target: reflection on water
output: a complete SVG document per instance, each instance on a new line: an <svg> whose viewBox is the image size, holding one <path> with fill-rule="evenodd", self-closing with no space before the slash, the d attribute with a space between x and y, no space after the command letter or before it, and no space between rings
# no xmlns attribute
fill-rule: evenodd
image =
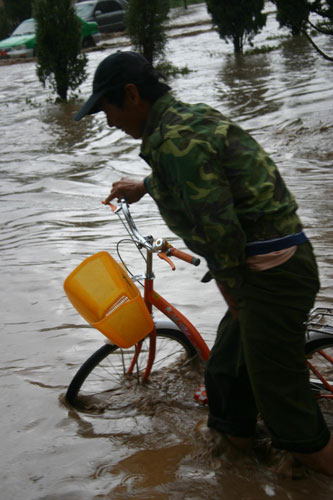
<svg viewBox="0 0 333 500"><path fill-rule="evenodd" d="M269 56L265 55L254 55L249 58L234 58L226 61L220 74L220 79L227 87L221 96L221 106L227 104L228 108L233 111L230 115L237 121L246 121L248 117L254 114L259 117L265 114L270 114L278 111L281 105L280 101L269 98L268 94L271 89L272 82L271 79L271 62Z"/></svg>
<svg viewBox="0 0 333 500"><path fill-rule="evenodd" d="M79 366L102 342L101 335L86 325L65 298L61 283L71 270L87 256L101 250L113 250L123 231L118 221L100 202L108 192L113 181L127 175L142 178L150 169L138 157L139 143L116 130L107 130L104 116L91 117L75 124L72 119L80 104L54 106L47 101L48 91L42 89L36 77L34 63L0 66L0 86L2 139L0 161L2 352L1 368L2 422L1 482L4 498L31 500L44 499L156 499L253 498L300 499L310 495L320 500L332 498L332 482L314 474L297 482L279 477L266 462L216 460L196 439L193 429L197 421L206 416L206 410L195 405L191 398L181 404L163 393L146 390L136 407L123 413L80 414L63 406L62 396L71 378ZM190 74L171 82L177 96L188 102L206 101L241 123L253 133L277 162L288 184L296 195L307 233L312 239L320 267L322 288L317 301L323 305L333 305L332 242L332 136L333 128L332 97L333 65L318 57L304 40L275 39L276 25L271 15L268 28L258 38L261 44L281 45L274 52L235 59L231 53L232 47L223 43L214 31L169 40L168 56L174 64L191 68ZM181 262L173 275L162 261L156 264L157 289L190 317L211 346L217 324L225 308L213 284L201 284L200 279L206 270L204 264L193 270ZM153 203L147 196L132 209L142 232L176 239L163 224ZM82 99L89 94L94 68L112 49L89 53L89 78L82 88ZM188 21L209 18L203 4L188 8ZM143 270L134 249L125 252L137 273ZM186 11L180 10L175 18L180 23Z"/></svg>
<svg viewBox="0 0 333 500"><path fill-rule="evenodd" d="M60 104L55 109L55 105L50 105L41 111L40 117L48 134L54 138L54 142L48 144L50 153L54 153L59 147L62 153L69 153L74 148L82 149L90 142L95 140L96 132L93 127L87 126L94 119L88 116L86 124L80 121L75 124L78 126L73 126L73 118L77 111L77 106L73 104L64 105Z"/></svg>

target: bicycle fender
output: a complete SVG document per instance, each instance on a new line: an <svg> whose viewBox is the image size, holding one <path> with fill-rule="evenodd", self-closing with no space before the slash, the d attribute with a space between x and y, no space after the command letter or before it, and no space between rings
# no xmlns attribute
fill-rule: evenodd
<svg viewBox="0 0 333 500"><path fill-rule="evenodd" d="M330 333L326 332L312 331L311 330L306 333L306 344L308 344L314 341L325 340L326 340L330 343L333 343L333 335Z"/></svg>
<svg viewBox="0 0 333 500"><path fill-rule="evenodd" d="M171 321L169 320L159 320L155 322L155 326L156 330L159 329L170 329L181 332L181 329Z"/></svg>

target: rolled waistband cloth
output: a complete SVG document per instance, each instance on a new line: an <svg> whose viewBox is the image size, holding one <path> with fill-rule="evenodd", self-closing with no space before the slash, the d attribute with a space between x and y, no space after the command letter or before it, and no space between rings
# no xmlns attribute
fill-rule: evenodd
<svg viewBox="0 0 333 500"><path fill-rule="evenodd" d="M297 245L304 243L308 240L304 232L303 231L298 233L282 237L269 240L251 242L246 244L245 251L246 255L248 256L264 254L281 250Z"/></svg>

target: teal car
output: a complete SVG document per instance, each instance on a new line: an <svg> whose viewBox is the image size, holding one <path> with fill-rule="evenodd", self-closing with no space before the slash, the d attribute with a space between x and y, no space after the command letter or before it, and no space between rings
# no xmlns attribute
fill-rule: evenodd
<svg viewBox="0 0 333 500"><path fill-rule="evenodd" d="M35 54L36 41L35 26L35 20L31 18L24 21L15 29L11 36L1 41L0 42L0 58L29 57L33 57ZM94 46L101 38L97 23L95 22L86 22L79 17L82 27L82 47L84 48Z"/></svg>

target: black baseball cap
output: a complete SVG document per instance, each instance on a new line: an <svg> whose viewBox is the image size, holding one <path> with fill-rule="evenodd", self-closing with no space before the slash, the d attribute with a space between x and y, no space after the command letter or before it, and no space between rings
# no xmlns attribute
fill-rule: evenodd
<svg viewBox="0 0 333 500"><path fill-rule="evenodd" d="M100 111L98 103L101 97L107 93L109 93L127 83L143 83L151 72L152 68L146 58L137 53L129 51L119 51L106 57L98 66L95 73L93 83L93 93L75 116L73 120L78 121L86 115L96 113Z"/></svg>

